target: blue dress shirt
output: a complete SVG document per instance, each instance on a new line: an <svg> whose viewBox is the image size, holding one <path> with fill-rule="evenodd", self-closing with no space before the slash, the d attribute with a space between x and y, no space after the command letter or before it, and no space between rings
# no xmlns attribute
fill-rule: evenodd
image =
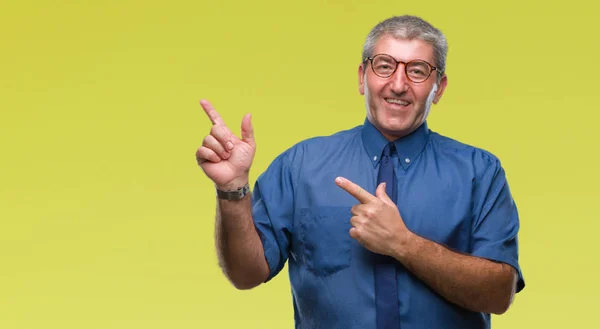
<svg viewBox="0 0 600 329"><path fill-rule="evenodd" d="M388 140L366 119L363 125L331 135L304 140L279 155L256 181L252 196L254 222L264 247L264 254L270 268L269 280L279 273L287 260L292 291L296 328L349 329L375 329L374 255L349 235L351 214L349 209L359 202L335 184L334 179L340 175L347 178L375 195L380 156ZM446 246L456 251L512 265L518 272L517 292L525 286L518 260L518 244L519 216L500 162L493 154L430 131L426 122L410 135L395 141L397 154L394 158L397 178L397 205L408 229L422 237ZM437 328L452 329L490 328L490 314L469 311L445 300L401 265L397 275L401 329Z"/></svg>

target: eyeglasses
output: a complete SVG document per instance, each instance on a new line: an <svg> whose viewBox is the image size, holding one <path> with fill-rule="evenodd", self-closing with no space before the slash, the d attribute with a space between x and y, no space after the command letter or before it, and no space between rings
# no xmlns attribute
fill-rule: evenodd
<svg viewBox="0 0 600 329"><path fill-rule="evenodd" d="M421 60L413 60L408 62L398 61L390 55L384 54L379 54L372 57L365 58L365 62L370 61L373 72L378 76L384 78L388 78L394 74L397 69L399 63L404 64L406 76L414 83L421 83L428 79L433 71L438 69L425 61Z"/></svg>

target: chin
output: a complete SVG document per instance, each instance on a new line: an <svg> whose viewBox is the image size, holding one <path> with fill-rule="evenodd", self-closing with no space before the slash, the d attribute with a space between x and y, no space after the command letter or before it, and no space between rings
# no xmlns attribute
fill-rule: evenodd
<svg viewBox="0 0 600 329"><path fill-rule="evenodd" d="M386 130L393 131L403 131L407 129L412 125L412 121L402 118L393 117L391 118L381 118L384 120L378 120L381 127Z"/></svg>
<svg viewBox="0 0 600 329"><path fill-rule="evenodd" d="M397 112L393 113L384 108L379 108L375 111L369 111L370 121L380 130L387 135L402 136L407 134L416 128L417 120L412 112L397 113Z"/></svg>

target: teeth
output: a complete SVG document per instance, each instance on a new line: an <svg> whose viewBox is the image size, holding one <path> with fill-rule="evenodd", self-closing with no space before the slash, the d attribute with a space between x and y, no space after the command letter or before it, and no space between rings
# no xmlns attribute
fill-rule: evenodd
<svg viewBox="0 0 600 329"><path fill-rule="evenodd" d="M392 103L406 106L406 105L410 104L408 102L397 99L388 99L390 98L386 99L386 100L388 103Z"/></svg>

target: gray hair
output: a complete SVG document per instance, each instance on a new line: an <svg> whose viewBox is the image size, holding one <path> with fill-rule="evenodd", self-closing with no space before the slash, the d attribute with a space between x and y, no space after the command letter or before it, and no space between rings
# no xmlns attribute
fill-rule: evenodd
<svg viewBox="0 0 600 329"><path fill-rule="evenodd" d="M409 39L419 39L431 44L434 50L434 65L438 68L437 81L439 83L446 68L446 60L448 49L448 45L445 37L442 32L424 20L415 16L405 15L403 16L395 16L378 23L369 33L364 44L361 61L363 61L368 57L372 56L377 41L384 35L391 35L396 38Z"/></svg>

